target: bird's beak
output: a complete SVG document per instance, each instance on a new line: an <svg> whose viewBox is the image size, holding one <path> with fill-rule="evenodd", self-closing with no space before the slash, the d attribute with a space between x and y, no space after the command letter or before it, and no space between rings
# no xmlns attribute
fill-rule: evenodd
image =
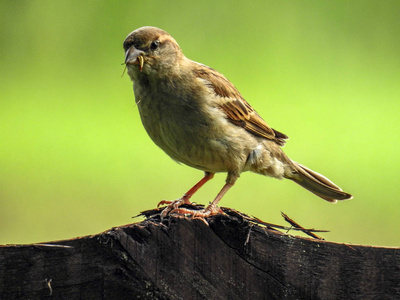
<svg viewBox="0 0 400 300"><path fill-rule="evenodd" d="M140 50L139 50L132 46L126 51L125 62L126 65L130 65L128 64L134 65L139 64L139 68L140 72L142 71L144 63L144 52Z"/></svg>

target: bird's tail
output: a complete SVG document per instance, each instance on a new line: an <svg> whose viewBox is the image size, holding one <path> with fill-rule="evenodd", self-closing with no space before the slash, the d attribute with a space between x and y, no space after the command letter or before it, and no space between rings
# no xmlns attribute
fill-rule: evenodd
<svg viewBox="0 0 400 300"><path fill-rule="evenodd" d="M292 180L304 188L308 190L318 196L330 202L335 203L339 200L344 200L351 199L353 196L345 192L339 187L332 182L324 176L300 164L293 162L294 172L291 172L291 174L284 177Z"/></svg>

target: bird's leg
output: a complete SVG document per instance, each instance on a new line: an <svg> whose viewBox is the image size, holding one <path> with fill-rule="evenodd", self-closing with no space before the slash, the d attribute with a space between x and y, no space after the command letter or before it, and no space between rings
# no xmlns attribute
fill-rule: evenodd
<svg viewBox="0 0 400 300"><path fill-rule="evenodd" d="M199 218L203 219L211 216L223 213L223 212L217 205L222 198L226 193L234 184L236 180L236 178L231 178L233 179L228 180L211 204L204 209L202 210L197 211L184 208L176 208L170 212L173 213L177 213L186 215L187 214L193 216L193 218Z"/></svg>
<svg viewBox="0 0 400 300"><path fill-rule="evenodd" d="M200 189L206 182L210 180L214 177L214 173L206 172L203 178L198 182L187 192L180 199L173 201L163 200L158 203L157 208L161 205L168 204L168 206L162 211L161 216L162 218L166 216L170 211L177 209L182 205L185 204L191 204L190 199L196 191Z"/></svg>

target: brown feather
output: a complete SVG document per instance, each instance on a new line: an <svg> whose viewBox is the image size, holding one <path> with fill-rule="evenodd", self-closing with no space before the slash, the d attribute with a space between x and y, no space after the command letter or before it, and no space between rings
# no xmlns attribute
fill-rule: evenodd
<svg viewBox="0 0 400 300"><path fill-rule="evenodd" d="M286 135L280 132L275 130L268 125L242 96L233 84L221 74L211 68L204 65L198 64L198 68L195 69L196 76L207 81L215 93L222 98L220 105L221 109L225 112L227 116L232 123L245 129L249 132L257 136L263 137L267 139L272 140L282 147L285 143L285 139L289 139Z"/></svg>
<svg viewBox="0 0 400 300"><path fill-rule="evenodd" d="M284 176L287 178L292 180L304 188L308 190L322 198L330 202L335 203L339 200L344 200L351 199L353 196L345 192L339 187L331 181L324 176L300 164L293 162L293 165L296 171L289 176Z"/></svg>

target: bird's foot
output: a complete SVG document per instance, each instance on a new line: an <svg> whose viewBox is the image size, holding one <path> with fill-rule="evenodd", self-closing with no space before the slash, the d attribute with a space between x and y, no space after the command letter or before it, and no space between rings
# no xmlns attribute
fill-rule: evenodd
<svg viewBox="0 0 400 300"><path fill-rule="evenodd" d="M175 213L187 216L191 216L192 218L197 219L195 218L204 219L216 215L220 214L224 214L224 213L221 208L211 204L207 208L200 210L193 210L185 208L179 208L179 207L174 209L169 212L170 214Z"/></svg>
<svg viewBox="0 0 400 300"><path fill-rule="evenodd" d="M182 199L177 199L179 200L172 200L174 201L168 200L163 200L161 201L157 204L157 208L163 205L168 205L174 202L181 200Z"/></svg>
<svg viewBox="0 0 400 300"><path fill-rule="evenodd" d="M184 204L191 204L191 202L187 199L184 197L181 198L173 201L165 200L160 201L157 206L158 207L162 205L168 205L162 210L161 215L161 219L165 218L170 212L176 210L177 208L178 210L180 206Z"/></svg>

